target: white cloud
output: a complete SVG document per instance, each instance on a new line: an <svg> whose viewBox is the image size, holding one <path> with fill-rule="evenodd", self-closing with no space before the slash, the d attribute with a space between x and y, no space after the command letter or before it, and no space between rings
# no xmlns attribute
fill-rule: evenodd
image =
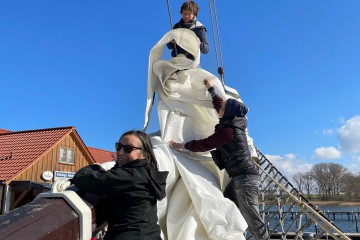
<svg viewBox="0 0 360 240"><path fill-rule="evenodd" d="M324 131L323 129L321 133L324 135L331 135L335 132L334 131L333 129L324 129Z"/></svg>
<svg viewBox="0 0 360 240"><path fill-rule="evenodd" d="M314 157L316 158L325 159L337 159L341 157L341 151L340 151L334 147L321 147L316 149L315 149L314 153Z"/></svg>
<svg viewBox="0 0 360 240"><path fill-rule="evenodd" d="M273 165L291 182L292 180L293 175L297 173L298 172L304 172L309 171L312 167L314 165L305 162L302 160L297 158L295 154L289 153L291 154L286 154L282 156L265 154L266 158L268 158Z"/></svg>
<svg viewBox="0 0 360 240"><path fill-rule="evenodd" d="M357 115L350 119L345 122L343 126L339 129L338 130L338 137L340 145L340 150L355 153L360 152L360 115Z"/></svg>
<svg viewBox="0 0 360 240"><path fill-rule="evenodd" d="M346 166L349 171L355 174L360 174L360 155L356 155L356 154L351 156L352 162Z"/></svg>
<svg viewBox="0 0 360 240"><path fill-rule="evenodd" d="M286 154L284 155L286 159L291 160L292 160L296 159L296 155L291 153L290 154Z"/></svg>

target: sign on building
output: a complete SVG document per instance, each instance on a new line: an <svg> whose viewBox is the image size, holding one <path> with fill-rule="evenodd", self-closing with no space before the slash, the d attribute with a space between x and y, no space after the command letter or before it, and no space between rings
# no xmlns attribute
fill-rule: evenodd
<svg viewBox="0 0 360 240"><path fill-rule="evenodd" d="M68 172L54 171L54 181L63 180L65 180L72 179L75 174L74 172Z"/></svg>

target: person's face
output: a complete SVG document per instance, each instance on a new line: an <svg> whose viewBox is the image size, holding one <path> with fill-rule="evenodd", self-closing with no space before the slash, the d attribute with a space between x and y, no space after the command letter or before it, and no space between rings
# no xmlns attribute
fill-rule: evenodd
<svg viewBox="0 0 360 240"><path fill-rule="evenodd" d="M224 115L227 101L224 101L220 109L219 110L218 114L221 119Z"/></svg>
<svg viewBox="0 0 360 240"><path fill-rule="evenodd" d="M142 144L139 138L135 135L124 135L119 141L118 148L116 149L117 163L121 165L133 160L141 159L145 158L143 152L144 152Z"/></svg>
<svg viewBox="0 0 360 240"><path fill-rule="evenodd" d="M193 12L192 12L189 10L184 9L181 14L182 14L182 18L185 23L188 23L192 18L193 20L194 15Z"/></svg>

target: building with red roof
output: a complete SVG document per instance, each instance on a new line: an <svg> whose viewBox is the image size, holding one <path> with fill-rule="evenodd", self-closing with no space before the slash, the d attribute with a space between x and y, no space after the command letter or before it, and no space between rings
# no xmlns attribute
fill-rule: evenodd
<svg viewBox="0 0 360 240"><path fill-rule="evenodd" d="M49 190L51 183L57 180L63 180L71 178L77 170L92 163L103 161L109 156L109 160L113 159L110 152L104 151L102 156L100 148L92 154L86 146L76 130L74 126L65 127L20 131L12 131L0 129L0 192L1 214L17 207L32 200L40 192ZM97 162L95 158L99 159Z"/></svg>
<svg viewBox="0 0 360 240"><path fill-rule="evenodd" d="M96 162L101 164L106 162L113 161L116 157L114 152L109 151L96 148L90 147L89 146L87 147L93 157L95 161Z"/></svg>
<svg viewBox="0 0 360 240"><path fill-rule="evenodd" d="M11 131L0 128L0 134L7 133L11 132Z"/></svg>

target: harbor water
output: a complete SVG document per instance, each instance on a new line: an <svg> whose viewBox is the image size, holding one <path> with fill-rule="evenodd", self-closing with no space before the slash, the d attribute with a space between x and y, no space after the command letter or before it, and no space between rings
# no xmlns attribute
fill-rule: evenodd
<svg viewBox="0 0 360 240"><path fill-rule="evenodd" d="M342 232L347 233L360 233L360 206L334 206L328 205L330 206L319 206L320 210L325 214L327 218L331 220ZM274 229L279 222L279 218L274 218L276 219L271 220L269 224L269 229ZM315 232L321 229L313 224L308 228L307 227L306 232ZM285 228L290 225L293 221L290 214L284 222L284 226ZM270 208L270 212L276 211L276 207ZM298 210L296 206L293 208L293 212L297 212ZM305 215L302 216L302 222L306 221ZM293 226L293 232L296 228L296 226ZM288 210L285 206L284 211Z"/></svg>

